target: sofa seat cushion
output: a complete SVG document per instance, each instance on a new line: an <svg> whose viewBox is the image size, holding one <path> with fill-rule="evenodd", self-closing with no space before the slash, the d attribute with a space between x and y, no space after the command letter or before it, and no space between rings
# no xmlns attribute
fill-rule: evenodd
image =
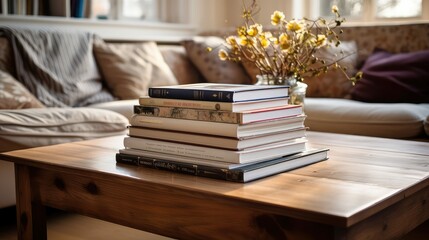
<svg viewBox="0 0 429 240"><path fill-rule="evenodd" d="M0 152L32 147L56 144L81 140L125 134L128 121L125 117L120 114L107 110L88 108L46 108L42 109L0 110Z"/></svg>
<svg viewBox="0 0 429 240"><path fill-rule="evenodd" d="M133 99L131 100L119 100L102 103L99 103L91 105L88 107L95 108L109 110L119 113L130 119L134 112L133 111L133 107L134 105L138 105L139 103L138 99Z"/></svg>
<svg viewBox="0 0 429 240"><path fill-rule="evenodd" d="M399 103L390 104L376 103L368 103L345 99L317 98L306 98L305 103L305 113L308 115L305 124L310 130L372 136L391 138L412 138L421 136L425 134L424 127L424 122L429 114L429 104L421 104Z"/></svg>

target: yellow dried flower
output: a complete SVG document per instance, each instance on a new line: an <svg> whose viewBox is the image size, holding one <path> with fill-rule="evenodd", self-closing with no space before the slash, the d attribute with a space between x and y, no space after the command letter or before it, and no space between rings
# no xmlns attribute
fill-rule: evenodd
<svg viewBox="0 0 429 240"><path fill-rule="evenodd" d="M292 20L287 23L286 28L290 31L297 32L303 29L303 24L295 20Z"/></svg>
<svg viewBox="0 0 429 240"><path fill-rule="evenodd" d="M337 6L335 5L333 5L331 9L332 12L334 13L338 13L339 10Z"/></svg>
<svg viewBox="0 0 429 240"><path fill-rule="evenodd" d="M246 35L246 27L242 26L238 28L237 31L238 36L241 37Z"/></svg>
<svg viewBox="0 0 429 240"><path fill-rule="evenodd" d="M275 26L279 24L284 20L285 16L283 12L279 11L274 11L274 12L271 16L271 24Z"/></svg>
<svg viewBox="0 0 429 240"><path fill-rule="evenodd" d="M258 24L254 24L249 27L249 29L247 29L247 33L249 36L254 37L261 33L262 31L262 25Z"/></svg>
<svg viewBox="0 0 429 240"><path fill-rule="evenodd" d="M325 46L327 44L327 40L326 36L322 34L318 34L314 40L314 43L317 48L319 48Z"/></svg>
<svg viewBox="0 0 429 240"><path fill-rule="evenodd" d="M228 59L228 54L224 49L220 49L218 53L219 59L223 61L224 61Z"/></svg>
<svg viewBox="0 0 429 240"><path fill-rule="evenodd" d="M238 44L235 36L230 36L226 38L226 43L232 47L236 47L237 45Z"/></svg>
<svg viewBox="0 0 429 240"><path fill-rule="evenodd" d="M279 36L279 44L281 49L283 50L287 50L290 46L289 40L289 36L287 34L283 33Z"/></svg>
<svg viewBox="0 0 429 240"><path fill-rule="evenodd" d="M238 43L242 46L248 47L254 45L254 43L253 39L243 36L242 36L240 40L240 43Z"/></svg>
<svg viewBox="0 0 429 240"><path fill-rule="evenodd" d="M273 35L266 33L268 34L263 34L259 36L259 40L261 45L263 48L267 48L270 44L270 40L268 39Z"/></svg>

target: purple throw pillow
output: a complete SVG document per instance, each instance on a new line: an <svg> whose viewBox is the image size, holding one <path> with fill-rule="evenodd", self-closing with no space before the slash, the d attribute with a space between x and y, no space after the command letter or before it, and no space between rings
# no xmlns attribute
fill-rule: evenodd
<svg viewBox="0 0 429 240"><path fill-rule="evenodd" d="M355 100L367 102L390 103L429 103L429 50L406 53L391 54L385 51L376 50L366 61L362 67L363 77L351 91L351 97Z"/></svg>

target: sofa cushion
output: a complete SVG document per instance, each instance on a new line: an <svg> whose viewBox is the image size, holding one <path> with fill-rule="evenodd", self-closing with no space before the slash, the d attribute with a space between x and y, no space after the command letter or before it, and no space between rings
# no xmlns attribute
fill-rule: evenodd
<svg viewBox="0 0 429 240"><path fill-rule="evenodd" d="M305 78L304 81L308 86L306 94L309 97L324 97L343 98L348 95L353 87L352 83L344 74L342 70L338 69L330 69L327 73L312 77ZM352 41L343 41L338 47L332 46L328 48L321 48L314 55L320 59L325 59L327 63L330 63L341 58L338 62L341 66L346 68L346 72L349 77L353 76L357 71L356 69L358 61L357 48L356 42Z"/></svg>
<svg viewBox="0 0 429 240"><path fill-rule="evenodd" d="M0 70L0 109L11 109L34 108L41 108L45 106L37 100L26 88L13 77L8 73Z"/></svg>
<svg viewBox="0 0 429 240"><path fill-rule="evenodd" d="M318 98L305 98L305 112L307 116L305 124L310 130L351 134L393 138L412 138L424 135L424 121L429 115L429 104L420 104L398 103L393 104L371 103L360 102L352 100L346 99Z"/></svg>
<svg viewBox="0 0 429 240"><path fill-rule="evenodd" d="M378 50L369 57L362 68L363 76L361 80L357 82L356 86L352 89L351 94L352 99L360 101L371 102L380 102L391 103L395 102L424 103L429 103L429 50L406 53L393 54L382 50Z"/></svg>
<svg viewBox="0 0 429 240"><path fill-rule="evenodd" d="M189 57L193 63L199 70L208 82L215 83L223 83L246 84L252 83L251 79L245 71L242 65L238 63L230 61L223 61L219 59L218 53L220 49L228 50L224 44L224 40L219 37L210 36L206 37L198 36L191 39L182 41L182 43ZM212 51L207 51L208 47L212 49Z"/></svg>
<svg viewBox="0 0 429 240"><path fill-rule="evenodd" d="M196 83L205 82L204 78L193 63L192 63L187 55L184 47L180 45L158 45L159 48L165 61L175 76L179 84L189 84Z"/></svg>
<svg viewBox="0 0 429 240"><path fill-rule="evenodd" d="M164 60L162 55L155 42L133 43L107 43L100 40L95 42L94 47L95 56L104 78L114 95L120 99L135 99L149 94L147 92L149 87L153 86L174 85L178 83L174 75Z"/></svg>
<svg viewBox="0 0 429 240"><path fill-rule="evenodd" d="M39 28L24 26L5 27L1 26L0 29L9 40L13 49L16 69L16 78L40 101L47 107L80 107L95 103L113 100L113 96L104 87L97 68L93 53L93 44L94 34L89 32L71 31L66 31L53 27L43 27Z"/></svg>
<svg viewBox="0 0 429 240"><path fill-rule="evenodd" d="M429 136L429 114L428 117L425 119L424 124L424 128L427 136Z"/></svg>
<svg viewBox="0 0 429 240"><path fill-rule="evenodd" d="M118 135L125 134L128 121L125 117L120 114L107 110L88 108L45 108L43 109L0 110L0 142L3 142L0 146L0 152L8 151L17 149L33 147L56 144L81 140Z"/></svg>
<svg viewBox="0 0 429 240"><path fill-rule="evenodd" d="M139 105L139 100L137 99L133 99L129 100L120 100L95 104L88 106L88 107L101 109L110 110L119 113L124 116L130 119L133 114L134 114L133 110L133 106L135 105Z"/></svg>

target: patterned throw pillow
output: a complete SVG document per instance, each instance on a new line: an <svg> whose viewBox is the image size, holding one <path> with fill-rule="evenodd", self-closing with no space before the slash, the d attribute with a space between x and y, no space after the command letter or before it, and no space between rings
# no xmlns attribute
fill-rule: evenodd
<svg viewBox="0 0 429 240"><path fill-rule="evenodd" d="M135 99L149 94L147 92L149 87L154 86L174 85L178 84L177 80L171 70L165 62L159 49L155 42L135 43L107 43L101 40L97 40L94 45L94 53L102 74L108 86L116 97L120 99Z"/></svg>
<svg viewBox="0 0 429 240"><path fill-rule="evenodd" d="M247 74L241 64L230 61L223 61L219 59L218 54L219 50L222 49L229 50L223 45L224 41L222 38L213 36L205 37L198 36L182 42L183 46L184 46L189 57L193 63L199 70L208 82L215 83L247 84L253 83L251 79ZM210 52L206 50L208 47L214 49Z"/></svg>
<svg viewBox="0 0 429 240"><path fill-rule="evenodd" d="M0 70L0 109L12 109L35 108L42 108L45 106L37 100L25 87L9 74L5 72Z"/></svg>

